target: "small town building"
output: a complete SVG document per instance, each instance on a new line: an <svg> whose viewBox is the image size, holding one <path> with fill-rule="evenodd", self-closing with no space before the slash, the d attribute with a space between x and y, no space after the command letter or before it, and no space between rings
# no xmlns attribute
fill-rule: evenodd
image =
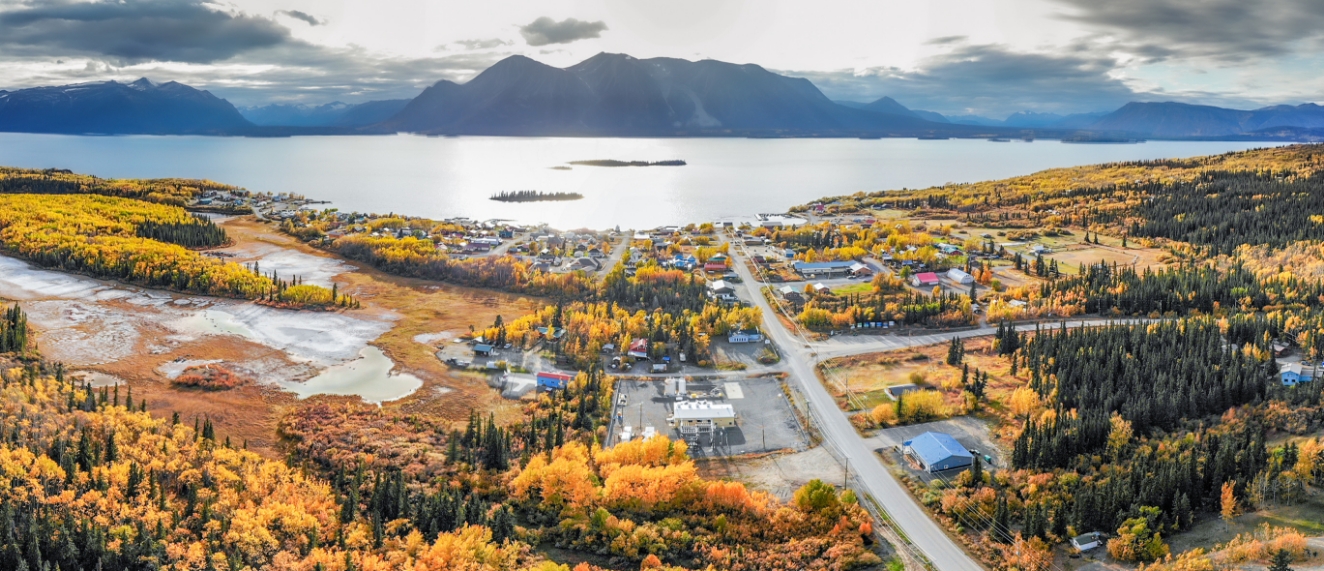
<svg viewBox="0 0 1324 571"><path fill-rule="evenodd" d="M973 463L974 457L964 446L957 442L955 438L945 433L935 432L926 432L908 441L903 442L904 454L918 462L923 469L931 473L965 467Z"/></svg>
<svg viewBox="0 0 1324 571"><path fill-rule="evenodd" d="M477 344L473 346L473 351L476 356L490 356L493 350L493 346L486 344Z"/></svg>
<svg viewBox="0 0 1324 571"><path fill-rule="evenodd" d="M533 392L538 385L537 379L533 376L525 374L507 373L499 375L499 388L503 397L509 399L519 399Z"/></svg>
<svg viewBox="0 0 1324 571"><path fill-rule="evenodd" d="M946 255L952 255L960 252L960 247L952 244L945 243L941 243L936 245L940 252Z"/></svg>
<svg viewBox="0 0 1324 571"><path fill-rule="evenodd" d="M730 294L734 292L734 287L727 281L719 279L708 283L708 289L714 294Z"/></svg>
<svg viewBox="0 0 1324 571"><path fill-rule="evenodd" d="M1091 532L1071 538L1070 542L1073 547L1080 552L1088 551L1103 545L1103 534L1096 532Z"/></svg>
<svg viewBox="0 0 1324 571"><path fill-rule="evenodd" d="M728 268L724 261L723 262L713 261L711 260L703 265L705 271L710 272L725 272Z"/></svg>
<svg viewBox="0 0 1324 571"><path fill-rule="evenodd" d="M851 275L858 277L865 277L874 275L874 270L869 266L861 262L855 262L850 266L849 271Z"/></svg>
<svg viewBox="0 0 1324 571"><path fill-rule="evenodd" d="M703 401L684 401L675 404L672 417L681 435L690 436L713 432L719 428L723 429L735 426L737 418L733 406L729 404Z"/></svg>
<svg viewBox="0 0 1324 571"><path fill-rule="evenodd" d="M539 372L536 376L537 388L549 390L558 390L565 389L573 378L570 374L554 372Z"/></svg>
<svg viewBox="0 0 1324 571"><path fill-rule="evenodd" d="M639 358L648 358L648 343L646 339L634 339L631 343L627 351L628 356Z"/></svg>
<svg viewBox="0 0 1324 571"><path fill-rule="evenodd" d="M1304 366L1298 362L1296 363L1290 363L1282 367L1280 374L1281 383L1285 386L1294 386L1299 383L1313 381L1315 371L1313 367Z"/></svg>
<svg viewBox="0 0 1324 571"><path fill-rule="evenodd" d="M739 330L731 332L728 336L728 343L749 343L762 341L764 336L757 330Z"/></svg>
<svg viewBox="0 0 1324 571"><path fill-rule="evenodd" d="M936 273L930 272L923 272L912 275L910 280L912 285L916 287L922 287L938 285L940 280Z"/></svg>
<svg viewBox="0 0 1324 571"><path fill-rule="evenodd" d="M778 289L779 293L784 300L795 303L801 303L805 300L802 292L798 291L794 286L786 285Z"/></svg>
<svg viewBox="0 0 1324 571"><path fill-rule="evenodd" d="M806 278L828 278L845 276L849 274L855 262L846 261L844 262L797 262L792 266L795 272Z"/></svg>
<svg viewBox="0 0 1324 571"><path fill-rule="evenodd" d="M958 268L950 268L946 274L947 279L961 285L969 285L974 283L974 277L970 274Z"/></svg>

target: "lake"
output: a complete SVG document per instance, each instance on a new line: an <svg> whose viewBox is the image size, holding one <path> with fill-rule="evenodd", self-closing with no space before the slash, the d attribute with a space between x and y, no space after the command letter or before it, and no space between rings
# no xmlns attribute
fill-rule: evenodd
<svg viewBox="0 0 1324 571"><path fill-rule="evenodd" d="M662 138L658 139L608 138L425 137L412 135L261 138L170 136L76 136L0 133L0 165L36 168L63 168L104 177L131 178L179 177L206 178L259 191L295 193L333 202L332 206L351 211L404 213L438 219L458 216L548 223L557 228L652 228L660 225L742 218L763 212L776 212L826 196L1003 178L1050 168L1117 161L1196 156L1275 145L1262 142L1195 142L1153 141L1140 144L1067 144L1050 140L996 143L983 140ZM504 203L488 199L493 193L516 190L582 193L584 199L570 202ZM681 158L687 167L572 167L568 170L552 169L572 161L598 159L658 161Z"/></svg>

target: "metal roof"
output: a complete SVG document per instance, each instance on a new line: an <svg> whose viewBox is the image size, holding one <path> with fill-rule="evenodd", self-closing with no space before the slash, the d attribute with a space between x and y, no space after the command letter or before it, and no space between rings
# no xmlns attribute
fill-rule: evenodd
<svg viewBox="0 0 1324 571"><path fill-rule="evenodd" d="M727 404L722 404L699 401L700 402L680 402L675 405L673 413L674 418L678 420L703 420L723 418L735 418L734 406Z"/></svg>
<svg viewBox="0 0 1324 571"><path fill-rule="evenodd" d="M938 432L926 432L903 444L908 447L923 460L926 465L932 465L951 457L961 457L973 459L973 455L950 435Z"/></svg>

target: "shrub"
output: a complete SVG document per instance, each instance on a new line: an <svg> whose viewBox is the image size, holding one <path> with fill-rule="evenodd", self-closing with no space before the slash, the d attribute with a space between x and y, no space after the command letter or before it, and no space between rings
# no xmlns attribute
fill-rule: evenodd
<svg viewBox="0 0 1324 571"><path fill-rule="evenodd" d="M236 374L227 368L215 365L205 365L186 368L179 377L171 381L173 385L186 388L195 388L212 391L233 389L249 383L247 379Z"/></svg>

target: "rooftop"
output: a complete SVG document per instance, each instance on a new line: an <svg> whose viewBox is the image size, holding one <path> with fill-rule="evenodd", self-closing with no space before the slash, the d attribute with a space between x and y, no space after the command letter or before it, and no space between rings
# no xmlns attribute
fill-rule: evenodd
<svg viewBox="0 0 1324 571"><path fill-rule="evenodd" d="M704 401L688 401L677 403L674 408L674 418L678 420L692 419L699 420L722 418L735 418L736 414L733 406L729 404L715 403Z"/></svg>
<svg viewBox="0 0 1324 571"><path fill-rule="evenodd" d="M926 432L903 444L909 447L924 460L926 464L931 464L953 456L958 457L973 458L973 455L950 435L938 432Z"/></svg>

